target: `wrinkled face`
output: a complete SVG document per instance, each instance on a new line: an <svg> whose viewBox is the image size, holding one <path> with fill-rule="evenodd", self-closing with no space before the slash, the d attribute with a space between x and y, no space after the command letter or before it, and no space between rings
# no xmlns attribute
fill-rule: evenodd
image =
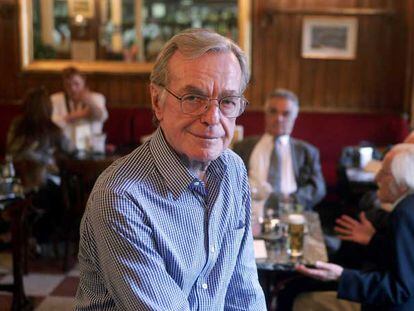
<svg viewBox="0 0 414 311"><path fill-rule="evenodd" d="M217 100L211 100L208 110L200 116L185 115L180 109L180 101L170 94L164 88L151 84L151 93L153 109L168 143L178 154L183 155L191 161L207 163L217 158L230 144L234 132L235 118L228 118L221 115ZM169 89L180 97L187 94L193 94L204 95L214 99L232 95L240 95L241 77L241 71L239 63L233 53L227 52L218 53L210 52L194 59L185 59L178 50L171 58L168 63L169 75Z"/></svg>
<svg viewBox="0 0 414 311"><path fill-rule="evenodd" d="M75 100L79 99L81 92L84 90L85 86L85 81L83 77L79 75L76 74L70 77L71 78L64 79L63 84L64 82L64 88L69 97Z"/></svg>
<svg viewBox="0 0 414 311"><path fill-rule="evenodd" d="M265 116L266 128L266 132L276 137L283 135L290 135L293 129L294 125L298 112L298 108L296 104L290 100L283 98L275 97L267 100L266 105L266 112Z"/></svg>
<svg viewBox="0 0 414 311"><path fill-rule="evenodd" d="M379 200L383 203L393 203L399 198L406 192L406 188L401 186L396 183L396 181L391 172L391 167L392 159L396 153L391 150L384 159L381 170L377 173L376 180L378 187L377 193Z"/></svg>

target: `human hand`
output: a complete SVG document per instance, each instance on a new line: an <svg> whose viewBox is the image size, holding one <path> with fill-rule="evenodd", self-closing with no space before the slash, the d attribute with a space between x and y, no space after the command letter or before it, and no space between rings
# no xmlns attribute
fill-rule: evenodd
<svg viewBox="0 0 414 311"><path fill-rule="evenodd" d="M337 281L340 277L342 275L343 269L341 266L335 264L322 262L320 261L316 261L315 268L309 268L304 265L300 264L295 266L295 270L302 274L312 278L317 279L323 281Z"/></svg>
<svg viewBox="0 0 414 311"><path fill-rule="evenodd" d="M336 219L337 226L334 227L334 230L338 233L341 240L352 241L363 245L367 245L376 231L372 224L366 217L364 211L359 214L360 222L346 215L342 215L340 218Z"/></svg>
<svg viewBox="0 0 414 311"><path fill-rule="evenodd" d="M65 121L69 123L75 122L80 119L85 119L89 117L91 112L91 110L89 106L80 106L75 110L71 112L65 116Z"/></svg>
<svg viewBox="0 0 414 311"><path fill-rule="evenodd" d="M254 180L253 179L250 183L252 198L258 200L266 200L269 196L272 191L272 189L271 185L267 182L266 181L258 182Z"/></svg>

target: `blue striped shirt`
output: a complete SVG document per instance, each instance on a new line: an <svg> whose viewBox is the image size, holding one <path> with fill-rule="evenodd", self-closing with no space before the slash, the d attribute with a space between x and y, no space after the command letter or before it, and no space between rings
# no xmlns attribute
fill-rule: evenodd
<svg viewBox="0 0 414 311"><path fill-rule="evenodd" d="M240 158L228 149L217 159L211 162L206 172L205 183L197 178L183 165L178 156L165 141L162 131L158 129L152 139L109 167L96 182L81 223L79 256L80 272L80 282L76 297L76 310L254 310L262 311L266 309L263 292L259 284L255 262L250 224L250 197L245 168Z"/></svg>

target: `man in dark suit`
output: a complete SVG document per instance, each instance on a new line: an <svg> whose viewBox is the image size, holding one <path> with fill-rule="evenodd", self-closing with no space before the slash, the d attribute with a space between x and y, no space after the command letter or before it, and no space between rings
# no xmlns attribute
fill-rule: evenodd
<svg viewBox="0 0 414 311"><path fill-rule="evenodd" d="M234 146L233 150L241 156L248 170L250 183L259 188L268 188L271 193L270 200L282 201L286 200L298 203L308 210L312 208L323 199L326 193L326 189L320 163L319 152L316 147L306 142L290 137L299 111L298 97L288 90L278 89L268 95L265 104L265 118L266 124L265 133L260 137L249 137Z"/></svg>
<svg viewBox="0 0 414 311"><path fill-rule="evenodd" d="M325 281L338 281L338 298L361 302L364 310L414 310L414 249L413 245L414 239L414 146L410 144L401 144L394 147L385 157L382 168L376 178L378 186L378 196L381 202L394 204L394 208L390 215L386 233L382 235L376 233L370 240L369 246L377 255L377 267L368 271L345 269L335 264L316 262L316 269L311 269L301 265L296 268L299 272L314 278ZM350 230L349 235L354 234Z"/></svg>

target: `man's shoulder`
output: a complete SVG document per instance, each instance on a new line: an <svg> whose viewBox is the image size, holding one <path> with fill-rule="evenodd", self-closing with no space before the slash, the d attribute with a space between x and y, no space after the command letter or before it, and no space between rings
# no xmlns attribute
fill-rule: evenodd
<svg viewBox="0 0 414 311"><path fill-rule="evenodd" d="M144 181L152 171L154 166L152 158L147 144L143 144L127 155L117 160L105 170L103 174L99 178L96 184L97 188L118 192L128 191L131 186L136 185Z"/></svg>
<svg viewBox="0 0 414 311"><path fill-rule="evenodd" d="M412 193L408 195L397 204L394 210L397 216L407 218L405 217L410 217L414 219L414 193Z"/></svg>
<svg viewBox="0 0 414 311"><path fill-rule="evenodd" d="M237 168L242 167L244 167L244 165L243 161L239 155L235 151L231 149L227 149L221 156L224 162L229 165L229 164Z"/></svg>
<svg viewBox="0 0 414 311"><path fill-rule="evenodd" d="M319 149L314 145L304 140L299 139L295 138L291 138L291 141L293 145L298 146L302 148L310 151L311 152L319 152Z"/></svg>
<svg viewBox="0 0 414 311"><path fill-rule="evenodd" d="M101 93L95 92L91 92L91 95L94 100L101 100L99 101L105 100L105 96Z"/></svg>

